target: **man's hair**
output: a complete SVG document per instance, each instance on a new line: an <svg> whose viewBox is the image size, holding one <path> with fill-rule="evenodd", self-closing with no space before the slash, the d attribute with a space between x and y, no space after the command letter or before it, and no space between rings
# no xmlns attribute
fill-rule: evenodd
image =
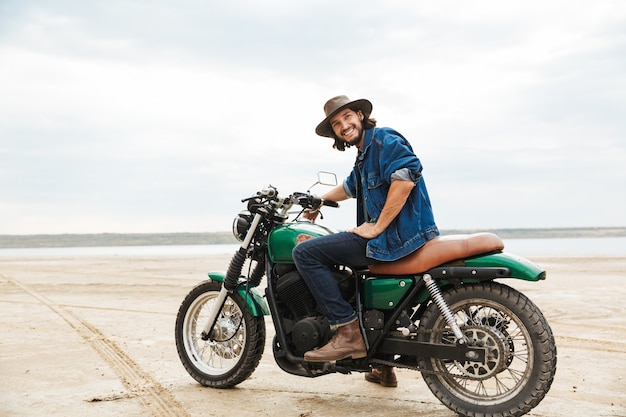
<svg viewBox="0 0 626 417"><path fill-rule="evenodd" d="M333 135L334 141L333 147L340 151L345 151L345 149L351 147L351 145L340 139L339 139L333 131ZM371 128L375 127L377 122L376 119L372 118L367 114L363 113L364 114L364 118L362 122L363 130L371 129ZM355 112L360 111L362 109L349 107L349 108Z"/></svg>

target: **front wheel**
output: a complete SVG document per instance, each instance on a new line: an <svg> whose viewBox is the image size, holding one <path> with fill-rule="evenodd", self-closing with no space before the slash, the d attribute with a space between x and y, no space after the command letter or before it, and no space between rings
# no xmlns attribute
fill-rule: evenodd
<svg viewBox="0 0 626 417"><path fill-rule="evenodd" d="M494 282L486 282L470 285L465 285L443 291L444 298L469 344L487 348L486 363L468 361L464 362L432 358L420 358L420 365L425 382L436 397L447 407L463 416L508 417L522 416L539 404L549 390L556 371L556 347L552 332L543 314L527 297L510 287ZM437 343L455 344L457 340L435 304L431 303L420 320L421 340Z"/></svg>
<svg viewBox="0 0 626 417"><path fill-rule="evenodd" d="M254 316L249 312L243 299L235 292L228 295L217 317L211 339L203 341L202 334L211 310L219 307L216 301L221 288L221 282L205 281L197 286L185 297L178 311L175 328L175 337L178 354L187 372L202 385L217 388L227 388L237 385L249 377L258 365L263 352L265 340L264 316Z"/></svg>

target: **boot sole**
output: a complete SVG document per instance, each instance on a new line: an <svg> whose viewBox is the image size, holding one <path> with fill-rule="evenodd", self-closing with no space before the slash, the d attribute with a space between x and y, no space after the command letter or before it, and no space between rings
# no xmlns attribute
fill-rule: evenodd
<svg viewBox="0 0 626 417"><path fill-rule="evenodd" d="M367 352L358 352L360 353L355 353L333 359L322 358L318 359L312 358L307 358L305 354L304 360L307 362L323 363L324 362L334 362L350 358L353 359L358 359L363 358L367 356Z"/></svg>
<svg viewBox="0 0 626 417"><path fill-rule="evenodd" d="M377 378L373 378L369 377L369 379L367 374L365 377L366 381L379 384L384 387L397 387L397 382L393 383L386 383Z"/></svg>

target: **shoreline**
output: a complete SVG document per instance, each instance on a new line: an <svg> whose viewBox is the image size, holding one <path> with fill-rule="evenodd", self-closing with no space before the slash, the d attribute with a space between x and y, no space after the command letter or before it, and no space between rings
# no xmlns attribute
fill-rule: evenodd
<svg viewBox="0 0 626 417"><path fill-rule="evenodd" d="M128 256L138 257L143 256L153 256L176 257L226 255L231 256L241 245L236 243L185 245L112 246L80 246L58 247L30 247L0 248L0 259L14 257L26 258L51 257ZM589 258L618 258L626 256L626 237L609 237L605 238L575 238L503 239L505 245L504 252L514 255L532 259L546 257Z"/></svg>
<svg viewBox="0 0 626 417"><path fill-rule="evenodd" d="M195 245L228 244L236 244L237 240L233 237L231 232L156 233L109 233L87 234L42 234L20 235L0 235L0 249L21 248L85 247L160 246ZM570 238L615 238L626 237L626 227L615 226L617 227L582 227L560 228L510 228L488 229L453 229L441 230L441 235L462 234L469 234L481 232L489 232L494 233L503 239L547 239Z"/></svg>

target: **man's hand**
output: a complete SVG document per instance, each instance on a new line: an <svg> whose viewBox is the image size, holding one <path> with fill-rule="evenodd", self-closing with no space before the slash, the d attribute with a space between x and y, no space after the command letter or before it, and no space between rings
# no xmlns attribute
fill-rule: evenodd
<svg viewBox="0 0 626 417"><path fill-rule="evenodd" d="M392 182L387 197L385 204L378 218L375 223L364 223L357 227L348 231L354 233L364 238L372 239L380 235L388 226L401 210L405 203L415 184L411 181L397 180Z"/></svg>
<svg viewBox="0 0 626 417"><path fill-rule="evenodd" d="M319 214L319 208L317 209L306 209L303 214L303 217L308 220L309 220L314 223Z"/></svg>
<svg viewBox="0 0 626 417"><path fill-rule="evenodd" d="M348 232L356 234L364 238L368 239L372 239L376 237L382 233L382 230L378 230L375 223L364 223L359 226L348 230Z"/></svg>
<svg viewBox="0 0 626 417"><path fill-rule="evenodd" d="M339 202L347 199L348 197L345 192L342 184L339 184L330 191L322 196L322 200L326 200L335 202ZM319 214L319 208L315 209L306 209L303 214L304 218L309 220L314 223Z"/></svg>

